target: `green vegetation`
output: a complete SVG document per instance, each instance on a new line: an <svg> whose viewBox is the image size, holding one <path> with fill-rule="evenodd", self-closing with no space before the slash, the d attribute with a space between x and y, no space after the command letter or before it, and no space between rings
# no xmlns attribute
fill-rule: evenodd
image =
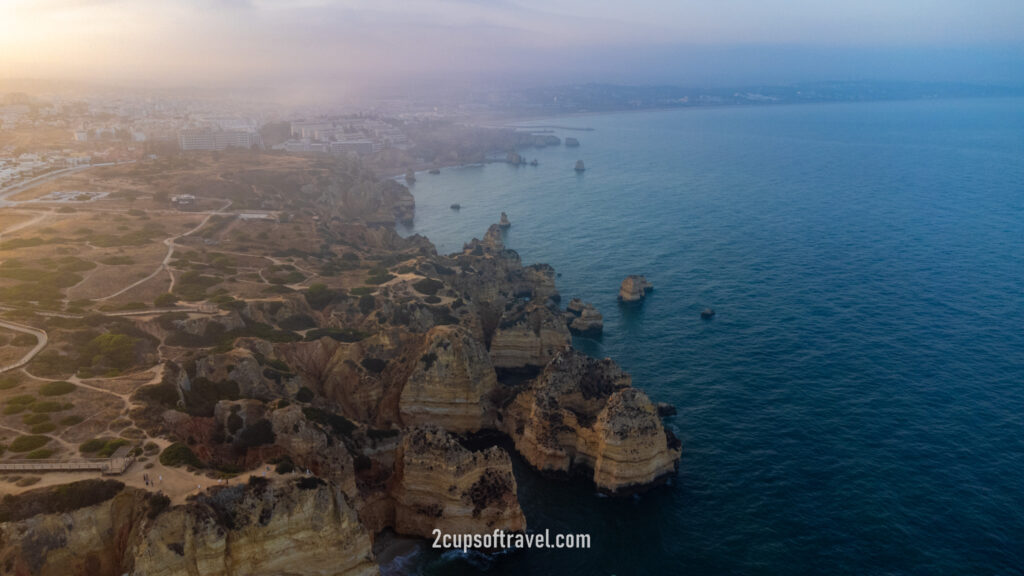
<svg viewBox="0 0 1024 576"><path fill-rule="evenodd" d="M160 308L173 307L178 301L178 297L172 293L168 292L158 296L154 301L154 306Z"/></svg>
<svg viewBox="0 0 1024 576"><path fill-rule="evenodd" d="M304 294L307 303L313 308L319 310L323 309L333 301L337 296L342 294L338 291L332 290L322 283L312 283Z"/></svg>
<svg viewBox="0 0 1024 576"><path fill-rule="evenodd" d="M54 401L37 401L28 406L31 411L37 413L49 413L69 410L73 408L73 403L62 403Z"/></svg>
<svg viewBox="0 0 1024 576"><path fill-rule="evenodd" d="M391 274L384 268L374 268L369 271L369 277L363 282L368 285L379 285L387 282L395 278L395 276Z"/></svg>
<svg viewBox="0 0 1024 576"><path fill-rule="evenodd" d="M357 342L367 338L370 334L361 331L353 328L321 328L311 330L306 333L305 341L313 341L325 337L329 337L335 340L348 343Z"/></svg>
<svg viewBox="0 0 1024 576"><path fill-rule="evenodd" d="M105 502L120 493L124 487L123 483L112 480L91 479L46 488L36 489L16 495L7 494L0 501L0 522L11 522L23 520L41 514L49 514L66 513Z"/></svg>
<svg viewBox="0 0 1024 576"><path fill-rule="evenodd" d="M297 314L288 317L278 322L279 327L286 330L304 330L317 327L316 321L308 315L302 314Z"/></svg>
<svg viewBox="0 0 1024 576"><path fill-rule="evenodd" d="M71 415L61 419L59 422L60 425L67 427L73 426L80 423L85 419L81 416L77 415Z"/></svg>
<svg viewBox="0 0 1024 576"><path fill-rule="evenodd" d="M308 420L329 427L336 435L340 436L349 437L356 428L355 424L343 416L330 412L311 407L305 407L302 411Z"/></svg>
<svg viewBox="0 0 1024 576"><path fill-rule="evenodd" d="M55 431L57 427L54 423L50 422L43 422L35 425L30 428L30 432L33 434L44 434Z"/></svg>
<svg viewBox="0 0 1024 576"><path fill-rule="evenodd" d="M151 520L155 518L170 506L171 502L170 498L161 492L160 493L152 494L148 499L149 508L147 512L147 517Z"/></svg>
<svg viewBox="0 0 1024 576"><path fill-rule="evenodd" d="M14 378L9 376L0 378L0 390L7 390L12 389L18 386L19 382Z"/></svg>
<svg viewBox="0 0 1024 576"><path fill-rule="evenodd" d="M28 452L40 448L50 442L51 438L43 435L23 435L15 439L9 446L9 450L13 452Z"/></svg>
<svg viewBox="0 0 1024 576"><path fill-rule="evenodd" d="M54 450L50 449L37 449L39 450L34 450L25 455L25 459L44 459L48 458L54 454Z"/></svg>
<svg viewBox="0 0 1024 576"><path fill-rule="evenodd" d="M308 387L303 386L299 388L296 394L296 400L306 403L310 402L314 399L315 395Z"/></svg>
<svg viewBox="0 0 1024 576"><path fill-rule="evenodd" d="M174 443L167 447L160 455L159 459L160 463L166 466L175 467L185 465L197 468L203 468L202 463L190 448L186 445L182 443Z"/></svg>
<svg viewBox="0 0 1024 576"><path fill-rule="evenodd" d="M135 263L134 259L128 256L115 255L100 259L99 262L106 265L114 266L131 265Z"/></svg>
<svg viewBox="0 0 1024 576"><path fill-rule="evenodd" d="M122 438L118 438L114 439L103 437L101 438L93 438L79 445L79 451L83 454L88 454L94 457L104 458L109 457L120 447L130 444L129 440Z"/></svg>
<svg viewBox="0 0 1024 576"><path fill-rule="evenodd" d="M445 285L441 282L430 278L425 278L412 284L413 288L424 295L433 296Z"/></svg>
<svg viewBox="0 0 1024 576"><path fill-rule="evenodd" d="M55 381L46 383L40 388L39 393L44 396L61 396L73 392L77 388L73 383L65 381Z"/></svg>
<svg viewBox="0 0 1024 576"><path fill-rule="evenodd" d="M356 287L351 289L350 293L354 296L367 296L373 294L377 289L371 286L362 286L360 287Z"/></svg>
<svg viewBox="0 0 1024 576"><path fill-rule="evenodd" d="M23 422L27 425L34 425L50 421L50 416L47 414L30 414L22 417Z"/></svg>

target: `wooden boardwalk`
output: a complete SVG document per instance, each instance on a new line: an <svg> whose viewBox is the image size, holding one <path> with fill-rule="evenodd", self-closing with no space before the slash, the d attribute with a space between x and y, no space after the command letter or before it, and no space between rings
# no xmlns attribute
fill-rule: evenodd
<svg viewBox="0 0 1024 576"><path fill-rule="evenodd" d="M24 472L69 471L97 471L105 475L119 475L125 472L134 461L135 457L129 454L130 450L127 446L122 446L109 458L96 458L69 460L43 459L33 460L10 460L0 463L0 472L7 472L20 471Z"/></svg>

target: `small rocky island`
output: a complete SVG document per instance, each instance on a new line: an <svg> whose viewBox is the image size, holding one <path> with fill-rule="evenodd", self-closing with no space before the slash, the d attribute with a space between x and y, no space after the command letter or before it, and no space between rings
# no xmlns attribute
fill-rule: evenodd
<svg viewBox="0 0 1024 576"><path fill-rule="evenodd" d="M574 170L579 173L583 173L586 169L584 164L582 160L578 160L575 165Z"/></svg>
<svg viewBox="0 0 1024 576"><path fill-rule="evenodd" d="M713 318L715 315L715 311L711 308L706 308L702 310L700 315L702 319L706 319L705 320Z"/></svg>
<svg viewBox="0 0 1024 576"><path fill-rule="evenodd" d="M647 293L653 290L653 286L641 275L630 275L623 280L619 290L618 301L625 303L637 303L643 301Z"/></svg>
<svg viewBox="0 0 1024 576"><path fill-rule="evenodd" d="M571 137L566 137L564 141L565 146L569 148L579 147L580 143L578 139Z"/></svg>
<svg viewBox="0 0 1024 576"><path fill-rule="evenodd" d="M450 209L455 211L459 211L461 209L461 205L458 203L454 203L450 205Z"/></svg>
<svg viewBox="0 0 1024 576"><path fill-rule="evenodd" d="M511 222L510 222L506 213L502 212L500 216L500 220L499 221L498 226L503 229L507 229L511 227Z"/></svg>
<svg viewBox="0 0 1024 576"><path fill-rule="evenodd" d="M416 179L414 171L410 169L406 171L405 177L404 177L407 183L413 183L417 180Z"/></svg>

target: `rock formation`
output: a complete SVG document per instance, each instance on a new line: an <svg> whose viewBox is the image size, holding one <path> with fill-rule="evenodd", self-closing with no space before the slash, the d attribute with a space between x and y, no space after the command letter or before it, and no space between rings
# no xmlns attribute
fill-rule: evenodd
<svg viewBox="0 0 1024 576"><path fill-rule="evenodd" d="M710 319L715 316L715 311L710 308L706 308L700 312L702 313L700 314L702 319Z"/></svg>
<svg viewBox="0 0 1024 576"><path fill-rule="evenodd" d="M571 337L563 319L557 314L545 306L531 301L504 312L491 340L490 353L495 369L516 370L544 367L557 354L570 345Z"/></svg>
<svg viewBox="0 0 1024 576"><path fill-rule="evenodd" d="M280 574L310 574L344 576L373 575L380 573L372 557L371 536L360 523L345 494L314 476L270 481L256 477L246 485L217 487L195 498L187 505L171 509L157 517L134 553L132 576L272 576Z"/></svg>
<svg viewBox="0 0 1024 576"><path fill-rule="evenodd" d="M639 302L643 300L648 292L653 290L653 286L641 275L629 275L622 282L618 296L619 301L626 303Z"/></svg>
<svg viewBox="0 0 1024 576"><path fill-rule="evenodd" d="M592 304L584 302L576 297L569 302L565 316L566 322L571 333L584 337L595 338L599 338L603 332L603 317Z"/></svg>
<svg viewBox="0 0 1024 576"><path fill-rule="evenodd" d="M379 574L372 554L370 534L362 527L346 496L335 487L316 478L291 478L273 479L254 478L246 485L216 487L191 499L189 503L166 509L167 501L141 490L123 487L120 483L81 482L70 485L75 498L60 497L64 509L0 523L0 556L5 574L54 576L273 576L281 574L308 574L342 576L367 576ZM109 485L121 486L113 496L95 498L94 493L106 491ZM41 498L59 499L47 492L51 489L39 489Z"/></svg>
<svg viewBox="0 0 1024 576"><path fill-rule="evenodd" d="M444 430L434 427L412 429L405 437L399 450L392 492L395 502L395 530L400 533L430 537L433 529L438 528L447 533L485 533L500 529L510 532L526 530L526 521L518 502L516 484L509 455L502 448L494 447L474 453L461 446Z"/></svg>
<svg viewBox="0 0 1024 576"><path fill-rule="evenodd" d="M586 169L584 164L582 160L578 160L575 165L574 170L579 173L584 172Z"/></svg>
<svg viewBox="0 0 1024 576"><path fill-rule="evenodd" d="M507 214L505 212L501 212L500 220L499 221L498 226L503 229L511 228L511 223L508 218Z"/></svg>
<svg viewBox="0 0 1024 576"><path fill-rule="evenodd" d="M425 344L417 353L415 366L401 393L400 410L402 422L406 425L434 424L455 432L477 431L488 425L487 399L498 384L491 360L485 347L464 328L452 326L438 326L428 331Z"/></svg>
<svg viewBox="0 0 1024 576"><path fill-rule="evenodd" d="M564 141L565 147L570 148L579 147L580 143L578 139L573 137L566 137Z"/></svg>
<svg viewBox="0 0 1024 576"><path fill-rule="evenodd" d="M609 359L597 360L571 350L558 355L530 385L516 396L504 413L503 428L513 439L516 447L526 460L541 471L564 473L586 471L600 490L612 493L622 493L655 485L675 473L680 455L680 445L673 435L663 427L655 407L643 392L631 387L630 377Z"/></svg>

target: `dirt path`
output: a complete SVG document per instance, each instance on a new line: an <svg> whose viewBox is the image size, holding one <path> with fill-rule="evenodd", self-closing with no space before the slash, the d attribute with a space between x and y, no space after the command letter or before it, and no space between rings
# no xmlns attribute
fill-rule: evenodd
<svg viewBox="0 0 1024 576"><path fill-rule="evenodd" d="M35 347L30 351L19 361L4 367L0 367L0 373L2 373L19 368L29 363L48 343L48 336L45 331L27 326L13 323L8 321L0 320L0 326L11 330L32 335L36 337L37 343Z"/></svg>
<svg viewBox="0 0 1024 576"><path fill-rule="evenodd" d="M215 215L221 213L232 205L232 201L226 201L225 205L219 209L209 213L197 226L183 233L167 238L163 242L168 248L167 254L155 271L149 275L114 293L107 296L96 299L96 301L105 301L120 295L152 279L162 272L167 271L170 276L171 282L167 292L173 292L175 284L175 278L169 267L169 263L173 256L175 245L175 241L179 238L189 235L197 231L207 224L210 219Z"/></svg>

